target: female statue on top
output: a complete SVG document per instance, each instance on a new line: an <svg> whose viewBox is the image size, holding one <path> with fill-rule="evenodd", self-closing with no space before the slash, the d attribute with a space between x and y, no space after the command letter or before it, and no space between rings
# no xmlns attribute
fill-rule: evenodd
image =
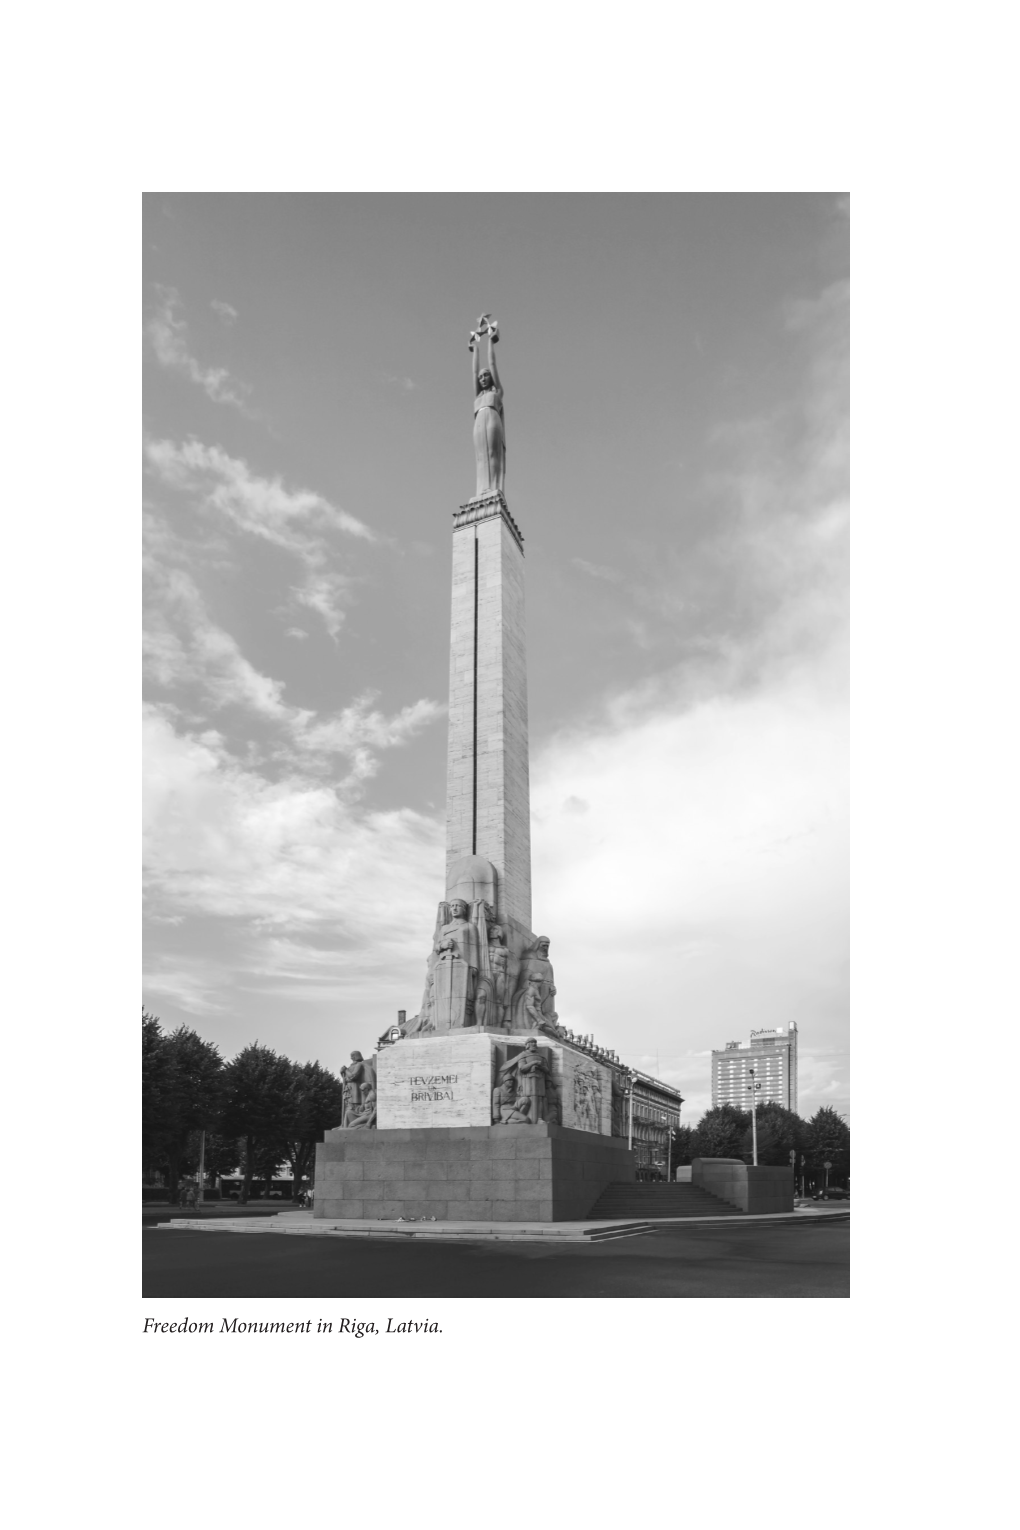
<svg viewBox="0 0 1020 1530"><path fill-rule="evenodd" d="M498 323L486 313L478 319L478 329L471 331L469 345L472 357L472 373L475 395L474 446L476 462L476 480L475 499L504 490L506 449L502 389L494 356L494 347L498 340ZM488 366L480 370L480 351L483 335L488 337Z"/></svg>

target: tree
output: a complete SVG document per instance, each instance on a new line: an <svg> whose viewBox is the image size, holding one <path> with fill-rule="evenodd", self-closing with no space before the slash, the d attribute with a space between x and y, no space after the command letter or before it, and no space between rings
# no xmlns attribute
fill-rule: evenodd
<svg viewBox="0 0 1020 1530"><path fill-rule="evenodd" d="M757 1123L758 1164L765 1166L790 1165L790 1151L800 1152L805 1125L800 1117L777 1102L771 1101L757 1107ZM750 1121L742 1139L743 1155L751 1162L753 1151L753 1139Z"/></svg>
<svg viewBox="0 0 1020 1530"><path fill-rule="evenodd" d="M222 1136L217 1130L206 1129L203 1150L201 1130L192 1130L188 1135L185 1148L180 1158L180 1172L184 1175L196 1174L201 1157L204 1161L204 1171L207 1178L234 1173L243 1160L243 1145L239 1140Z"/></svg>
<svg viewBox="0 0 1020 1530"><path fill-rule="evenodd" d="M143 1174L162 1172L166 1159L172 1109L171 1104L173 1065L159 1019L142 1009L142 1154Z"/></svg>
<svg viewBox="0 0 1020 1530"><path fill-rule="evenodd" d="M695 1128L689 1125L679 1125L672 1130L671 1161L674 1168L683 1165L690 1165L693 1156L691 1146Z"/></svg>
<svg viewBox="0 0 1020 1530"><path fill-rule="evenodd" d="M207 1174L216 1177L234 1174L243 1161L244 1146L240 1139L228 1136L217 1129L206 1135L205 1146L205 1165Z"/></svg>
<svg viewBox="0 0 1020 1530"><path fill-rule="evenodd" d="M179 1180L187 1154L189 1134L210 1129L217 1123L223 1103L223 1063L217 1046L205 1041L192 1029L182 1025L164 1039L170 1062L172 1080L169 1092L166 1145L167 1179L171 1203L177 1200Z"/></svg>
<svg viewBox="0 0 1020 1530"><path fill-rule="evenodd" d="M322 1141L326 1130L340 1125L343 1113L343 1082L317 1061L294 1066L291 1085L291 1116L289 1125L288 1154L293 1176L293 1195L296 1202L304 1178L309 1177L314 1161L316 1143Z"/></svg>
<svg viewBox="0 0 1020 1530"><path fill-rule="evenodd" d="M810 1167L820 1178L824 1173L824 1162L829 1161L833 1166L829 1182L848 1184L850 1168L849 1150L850 1146L850 1130L842 1116L833 1107L821 1107L807 1123L804 1129L804 1150Z"/></svg>
<svg viewBox="0 0 1020 1530"><path fill-rule="evenodd" d="M217 1048L185 1026L165 1035L158 1018L142 1010L142 1142L143 1172L157 1172L165 1176L171 1203L177 1200L178 1184L185 1162L191 1163L188 1150L190 1134L214 1125L220 1107L222 1062Z"/></svg>
<svg viewBox="0 0 1020 1530"><path fill-rule="evenodd" d="M226 1098L220 1121L220 1131L226 1136L244 1139L244 1178L239 1201L244 1205L250 1198L252 1180L257 1170L260 1176L271 1175L288 1154L289 1129L292 1116L292 1090L294 1067L290 1060L255 1042L242 1050L224 1070Z"/></svg>
<svg viewBox="0 0 1020 1530"><path fill-rule="evenodd" d="M743 1134L750 1126L750 1113L739 1109L731 1104L723 1104L707 1111L693 1132L690 1147L691 1157L728 1158L743 1158Z"/></svg>

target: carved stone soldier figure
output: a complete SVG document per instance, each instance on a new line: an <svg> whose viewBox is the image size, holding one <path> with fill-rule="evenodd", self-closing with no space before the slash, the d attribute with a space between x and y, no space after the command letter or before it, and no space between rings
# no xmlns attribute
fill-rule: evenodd
<svg viewBox="0 0 1020 1530"><path fill-rule="evenodd" d="M513 1117L533 1123L554 1119L557 1113L554 1108L555 1092L550 1065L539 1050L536 1038L530 1037L523 1050L500 1069L500 1085L505 1076L516 1075L516 1089ZM512 1124L511 1119L504 1118L505 1124Z"/></svg>
<svg viewBox="0 0 1020 1530"><path fill-rule="evenodd" d="M492 1092L492 1120L494 1124L503 1124L513 1112L516 1099L516 1082L514 1072L503 1068L500 1072L498 1081Z"/></svg>
<svg viewBox="0 0 1020 1530"><path fill-rule="evenodd" d="M489 952L490 975L493 995L493 1023L504 1025L507 1003L508 964L509 958L505 944L490 945Z"/></svg>
<svg viewBox="0 0 1020 1530"><path fill-rule="evenodd" d="M512 1025L513 1030L535 1030L534 1012L526 1007L529 993L536 986L540 996L538 1005L542 1018L542 1027L555 1031L558 1018L554 1005L556 991L553 969L549 956L549 937L541 936L536 941L535 945L522 959L513 1002ZM533 977L539 980L537 984L530 983Z"/></svg>
<svg viewBox="0 0 1020 1530"><path fill-rule="evenodd" d="M506 935L502 927L494 923L495 910L486 902L480 911L476 911L476 917L484 916L487 931L484 969L480 972L475 1002L475 1024L503 1029L506 1021L508 954L505 943Z"/></svg>
<svg viewBox="0 0 1020 1530"><path fill-rule="evenodd" d="M364 1093L369 1081L368 1069L360 1052L356 1050L351 1053L351 1063L341 1070L343 1079L343 1098L344 1104L342 1125L346 1127L352 1124L353 1118L360 1110Z"/></svg>
<svg viewBox="0 0 1020 1530"><path fill-rule="evenodd" d="M523 1011L529 1023L529 1027L535 1029L541 1029L545 1020L542 1010L542 979L539 973L530 973L527 979L527 986L525 990Z"/></svg>
<svg viewBox="0 0 1020 1530"><path fill-rule="evenodd" d="M468 917L468 906L462 899L454 899L448 904L441 904L436 938L434 944L433 987L433 1023L438 1032L474 1024L475 1000L478 989L479 969L483 966L484 915L480 916L482 929Z"/></svg>

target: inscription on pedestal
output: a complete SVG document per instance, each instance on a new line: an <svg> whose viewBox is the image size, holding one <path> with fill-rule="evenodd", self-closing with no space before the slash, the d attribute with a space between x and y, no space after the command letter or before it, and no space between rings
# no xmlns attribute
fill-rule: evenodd
<svg viewBox="0 0 1020 1530"><path fill-rule="evenodd" d="M453 1086L459 1082L459 1074L450 1074L427 1076L413 1076L410 1081L410 1099L412 1104L421 1101L436 1101L444 1099L454 1100Z"/></svg>
<svg viewBox="0 0 1020 1530"><path fill-rule="evenodd" d="M422 1039L407 1039L382 1050L377 1059L377 1110L380 1129L489 1125L492 1084L492 1038L485 1034L449 1034Z"/></svg>

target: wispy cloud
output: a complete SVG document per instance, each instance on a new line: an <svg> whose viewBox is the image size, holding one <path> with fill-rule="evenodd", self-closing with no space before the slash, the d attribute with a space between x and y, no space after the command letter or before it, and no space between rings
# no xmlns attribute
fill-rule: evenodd
<svg viewBox="0 0 1020 1530"><path fill-rule="evenodd" d="M313 716L284 704L282 684L258 672L245 657L235 639L210 619L193 577L180 568L158 569L151 573L151 592L143 641L143 653L149 675L167 689L195 683L214 707L239 706L295 730L304 718Z"/></svg>
<svg viewBox="0 0 1020 1530"><path fill-rule="evenodd" d="M377 707L374 693L365 692L336 714L326 716L286 703L283 684L255 669L232 636L210 618L196 582L186 570L155 563L151 569L143 652L147 673L154 683L177 695L190 686L205 708L234 708L256 718L271 729L262 747L252 745L254 760L282 762L285 769L307 777L329 772L336 785L353 790L377 773L379 752L406 744L418 732L445 713L442 704L423 698L388 716ZM347 760L347 775L338 778L336 771L338 757ZM213 734L202 735L206 746Z"/></svg>
<svg viewBox="0 0 1020 1530"><path fill-rule="evenodd" d="M156 357L163 366L183 373L202 389L213 402L229 404L247 413L247 399L250 389L231 375L227 368L203 366L190 350L188 326L183 317L180 297L175 289L156 286L157 308L146 329Z"/></svg>
<svg viewBox="0 0 1020 1530"><path fill-rule="evenodd" d="M231 996L224 980L225 974L213 964L182 961L171 964L165 958L149 961L144 981L147 1004L168 1000L196 1017L217 1015L226 1008ZM183 915L162 915L150 908L147 917L154 923L177 922L183 921Z"/></svg>
<svg viewBox="0 0 1020 1530"><path fill-rule="evenodd" d="M205 741L179 732L160 709L149 708L145 720L146 797L146 859L149 896L155 911L258 921L266 930L304 932L329 927L329 936L374 950L373 962L398 951L420 965L418 929L441 880L442 830L436 822L408 810L367 813L338 797L332 788L292 773L273 783L237 760L213 736Z"/></svg>
<svg viewBox="0 0 1020 1530"><path fill-rule="evenodd" d="M582 571L593 577L613 583L622 583L626 576L618 569L592 563L576 555L571 560L574 565Z"/></svg>
<svg viewBox="0 0 1020 1530"><path fill-rule="evenodd" d="M147 440L144 451L150 471L171 488L190 494L203 509L225 519L234 528L275 545L297 558L306 569L304 582L293 590L297 601L321 617L331 636L336 637L344 618L344 602L351 583L350 577L333 567L329 534L339 534L373 542L376 536L365 524L312 490L286 487L279 477L268 478L253 471L244 461L192 438L182 444L166 440Z"/></svg>
<svg viewBox="0 0 1020 1530"><path fill-rule="evenodd" d="M790 300L781 313L792 347L800 352L800 387L760 416L719 422L711 437L709 466L700 479L689 484L675 507L675 535L666 542L630 543L627 564L615 569L574 556L572 564L588 576L605 582L602 618L628 634L637 649L663 656L646 691L650 701L662 687L672 688L680 671L690 693L738 692L804 655L823 648L845 623L849 529L849 284L840 281L811 300Z"/></svg>
<svg viewBox="0 0 1020 1530"><path fill-rule="evenodd" d="M210 306L224 324L231 325L235 323L239 316L238 311L230 304L222 300L212 299Z"/></svg>

